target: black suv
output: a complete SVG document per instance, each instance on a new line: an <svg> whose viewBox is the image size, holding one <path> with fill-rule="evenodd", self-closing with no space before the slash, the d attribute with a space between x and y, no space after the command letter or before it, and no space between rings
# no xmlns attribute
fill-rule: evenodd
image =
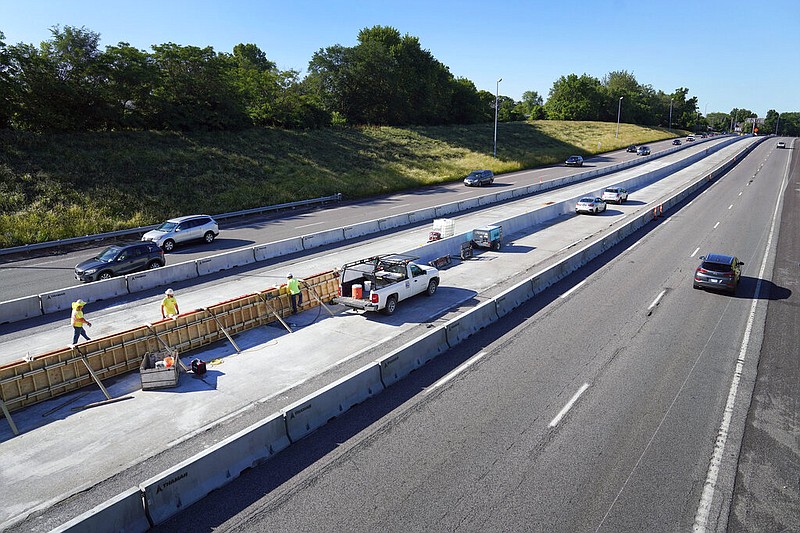
<svg viewBox="0 0 800 533"><path fill-rule="evenodd" d="M76 279L85 282L89 282L108 279L115 276L127 274L143 270L158 268L165 265L164 252L158 245L152 242L135 242L110 246L94 258L79 263L74 269Z"/></svg>

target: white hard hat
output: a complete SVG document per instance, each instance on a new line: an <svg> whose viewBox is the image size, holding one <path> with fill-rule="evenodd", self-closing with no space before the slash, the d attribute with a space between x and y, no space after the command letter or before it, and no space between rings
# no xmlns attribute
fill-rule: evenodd
<svg viewBox="0 0 800 533"><path fill-rule="evenodd" d="M76 306L82 306L86 304L86 302L79 298L76 302L75 301Z"/></svg>
<svg viewBox="0 0 800 533"><path fill-rule="evenodd" d="M287 278L291 278L293 277L292 273L288 273L287 276Z"/></svg>
<svg viewBox="0 0 800 533"><path fill-rule="evenodd" d="M168 288L165 292L166 295L170 295L170 296L174 294L173 290L170 288Z"/></svg>

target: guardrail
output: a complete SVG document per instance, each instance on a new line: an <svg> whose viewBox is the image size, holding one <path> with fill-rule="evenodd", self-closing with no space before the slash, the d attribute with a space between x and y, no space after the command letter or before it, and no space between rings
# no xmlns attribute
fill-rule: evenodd
<svg viewBox="0 0 800 533"><path fill-rule="evenodd" d="M71 245L138 234L143 234L158 227L158 225L147 226L97 234L19 246L4 248L0 248L0 256ZM259 207L233 212L211 215L216 220L223 220L237 217L282 210L335 201L341 201L342 197L341 192L330 196L268 206Z"/></svg>
<svg viewBox="0 0 800 533"><path fill-rule="evenodd" d="M246 470L272 459L274 455L346 412L355 405L382 392L424 364L459 344L478 331L492 324L554 283L578 269L654 219L659 216L648 208L610 234L596 239L554 265L539 272L470 310L456 317L335 382L284 408L265 419L105 502L53 530L57 532L93 530L100 525L107 529L111 523L114 530L145 531L164 522L217 489L231 482ZM754 143L729 160L660 203L668 210L726 172L759 143Z"/></svg>

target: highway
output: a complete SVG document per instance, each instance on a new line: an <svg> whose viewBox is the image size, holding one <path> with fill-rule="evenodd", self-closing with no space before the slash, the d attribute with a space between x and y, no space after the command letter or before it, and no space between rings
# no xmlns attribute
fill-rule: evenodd
<svg viewBox="0 0 800 533"><path fill-rule="evenodd" d="M752 273L767 246L761 218L772 214L781 174L790 152L776 153L769 141L691 204L624 243L498 324L417 372L412 377L282 453L279 460L253 472L199 504L202 513L186 513L162 530L206 530L213 525L273 530L271 519L259 525L258 516L267 516L293 499L319 496L304 491L342 462L361 465L362 482L387 473L360 452L386 435L388 446L407 441L415 446L389 449L412 464L382 463L409 472L409 480L371 485L366 494L392 501L396 490L409 507L376 506L377 519L364 516L359 526L378 523L397 530L382 518L397 509L408 514L423 478L465 487L473 480L493 479L489 463L498 465L497 474L524 469L501 449L524 450L532 458L529 476L539 482L573 464L602 473L608 481L567 524L578 525L599 520L593 505L603 507L628 467L631 485L643 474L626 461L651 436L655 450L674 444L654 429L656 421L683 436L674 447L685 460L712 440L719 428L719 400L726 397L725 385L689 367L693 350L704 340L710 348L694 354L701 369L716 365L712 377L731 382L717 349L728 351L744 327L739 312L751 302L757 282ZM79 415L58 414L53 422L35 409L22 437L2 443L3 451L20 458L16 469L3 472L2 482L22 491L19 469L27 469L32 490L48 479L37 469L64 473L50 483L87 489L42 520L27 520L14 531L44 530L114 494L182 457L219 439L343 373L382 351L391 337L396 345L427 326L446 309L474 299L512 281L513 275L567 249L579 234L591 235L641 209L666 191L665 185L639 192L630 203L596 217L573 217L530 235L513 236L505 251L459 265L447 274L451 280L434 299L421 300L389 320L366 320L358 315L338 314L334 320L310 321L290 338L263 329L238 339L248 352L232 358L228 347L207 349L204 358L225 357L213 394L190 385L185 394L169 395L173 408L192 415L171 423L153 417L163 396L136 394L135 401ZM714 245L742 222L747 238L735 237L746 273L738 299L691 290L690 274L697 262L697 248ZM710 403L685 432L671 416L687 409L685 395L697 395ZM280 276L287 266L277 263L254 275L237 275L225 283L246 291L247 283L268 283L270 276ZM349 254L412 242L415 237L412 231L352 246ZM452 508L454 499L471 497L432 483L433 511ZM342 251L322 251L301 262L306 270L343 260ZM113 305L123 321L142 321L141 301ZM348 521L346 509L309 503L332 524ZM70 465L45 451L50 446L75 459L90 446L95 454L91 461ZM688 297L705 321L680 331L692 314L674 305ZM707 328L721 301L726 303L719 323L735 331L730 338ZM697 473L702 487L711 454L710 448L692 469L684 464L676 471ZM191 298L217 298L223 290L207 280ZM510 520L531 513L507 495ZM683 372L699 382L700 392L676 386ZM548 426L574 394L584 391L554 428ZM314 353L314 338L347 340L326 345L325 352ZM448 465L457 471L481 472L464 480L444 471ZM112 385L113 394L131 391L131 379ZM628 509L627 494L618 487L616 509ZM591 480L573 479L579 491L590 490ZM625 460L602 448L607 445L625 450ZM474 446L490 459L486 462L468 450ZM601 524L618 524L616 510ZM592 441L595 457L579 444ZM443 402L456 393L460 406ZM339 496L329 494L319 501L338 502ZM463 434L444 429L462 423ZM431 524L449 525L426 514ZM385 497L376 489L382 485L390 488ZM52 437L50 444L41 440L44 431ZM609 457L610 464L602 465L596 457ZM34 328L41 339L47 326ZM763 309L756 312L763 327ZM676 407L664 408L670 397ZM169 454L155 452L167 445ZM655 361L652 370L640 366ZM473 388L459 389L474 380ZM274 518L290 520L289 513ZM686 503L696 494L685 493Z"/></svg>
<svg viewBox="0 0 800 533"><path fill-rule="evenodd" d="M553 166L499 175L491 187L466 187L460 182L428 187L383 197L354 202L345 202L336 207L236 219L221 225L221 234L212 245L192 244L181 246L166 256L167 264L199 259L209 255L298 236L403 212L479 196L490 190L504 189L553 179L638 158L639 156L621 150L587 158L583 168ZM89 246L82 249L60 252L56 255L11 259L0 256L0 301L8 300L82 284L74 278L74 266L83 260L96 256L105 246ZM672 147L671 140L650 143L654 153ZM704 141L691 146L708 146Z"/></svg>
<svg viewBox="0 0 800 533"><path fill-rule="evenodd" d="M284 453L282 460L259 467L156 530L161 531L443 531L689 531L696 525L714 530L726 492L731 492L738 451L760 355L767 305L787 299L792 292L771 283L783 189L787 186L788 157L765 143L725 177L644 235L637 235L506 318L502 325L488 329L407 379L395 390L356 408ZM691 289L691 276L701 254L712 251L735 253L746 263L736 297ZM719 470L708 467L715 452L723 455ZM724 425L726 405L732 411L728 427ZM711 476L715 490L705 490ZM788 521L797 527L797 515Z"/></svg>

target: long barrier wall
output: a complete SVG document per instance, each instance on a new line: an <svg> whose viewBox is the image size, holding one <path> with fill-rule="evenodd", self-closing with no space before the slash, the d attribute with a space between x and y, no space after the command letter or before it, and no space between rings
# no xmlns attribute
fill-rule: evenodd
<svg viewBox="0 0 800 533"><path fill-rule="evenodd" d="M166 346L181 353L202 347L249 329L275 321L291 313L291 306L285 286L267 289L261 292L242 296L204 308L181 314L175 319L167 319L148 325L144 325L109 336L93 339L76 347L67 347L37 356L28 361L20 361L0 366L0 397L9 409L13 411L75 390L94 383L89 365L100 380L138 369L145 353L159 351ZM303 287L303 310L319 305L309 292L324 302L336 295L338 283L335 273L331 271L304 278L307 286Z"/></svg>
<svg viewBox="0 0 800 533"><path fill-rule="evenodd" d="M110 280L100 281L9 301L0 302L0 323L9 323L66 309L79 295L86 300L86 293L94 301L150 289L232 268L270 259L288 254L312 249L342 241L454 214L460 212L538 193L594 178L642 164L686 148L691 145L684 145L670 148L652 155L548 181L515 188L421 210L293 238L220 254ZM689 164L742 138L732 137L728 140L671 166L675 168ZM651 180L659 179L665 175L663 169L642 176L650 176ZM554 210L540 212L540 220L551 214Z"/></svg>
<svg viewBox="0 0 800 533"><path fill-rule="evenodd" d="M552 266L537 273L507 290L328 386L290 405L266 419L130 489L72 520L54 531L94 531L98 523L114 524L116 530L145 531L144 518L152 526L161 524L193 503L236 478L246 469L263 463L282 450L357 404L379 393L426 363L497 320L562 278L582 266L657 217L649 208L607 236L599 238ZM667 210L681 202L714 179L722 175L755 147L755 142L726 163L672 195L660 204Z"/></svg>

